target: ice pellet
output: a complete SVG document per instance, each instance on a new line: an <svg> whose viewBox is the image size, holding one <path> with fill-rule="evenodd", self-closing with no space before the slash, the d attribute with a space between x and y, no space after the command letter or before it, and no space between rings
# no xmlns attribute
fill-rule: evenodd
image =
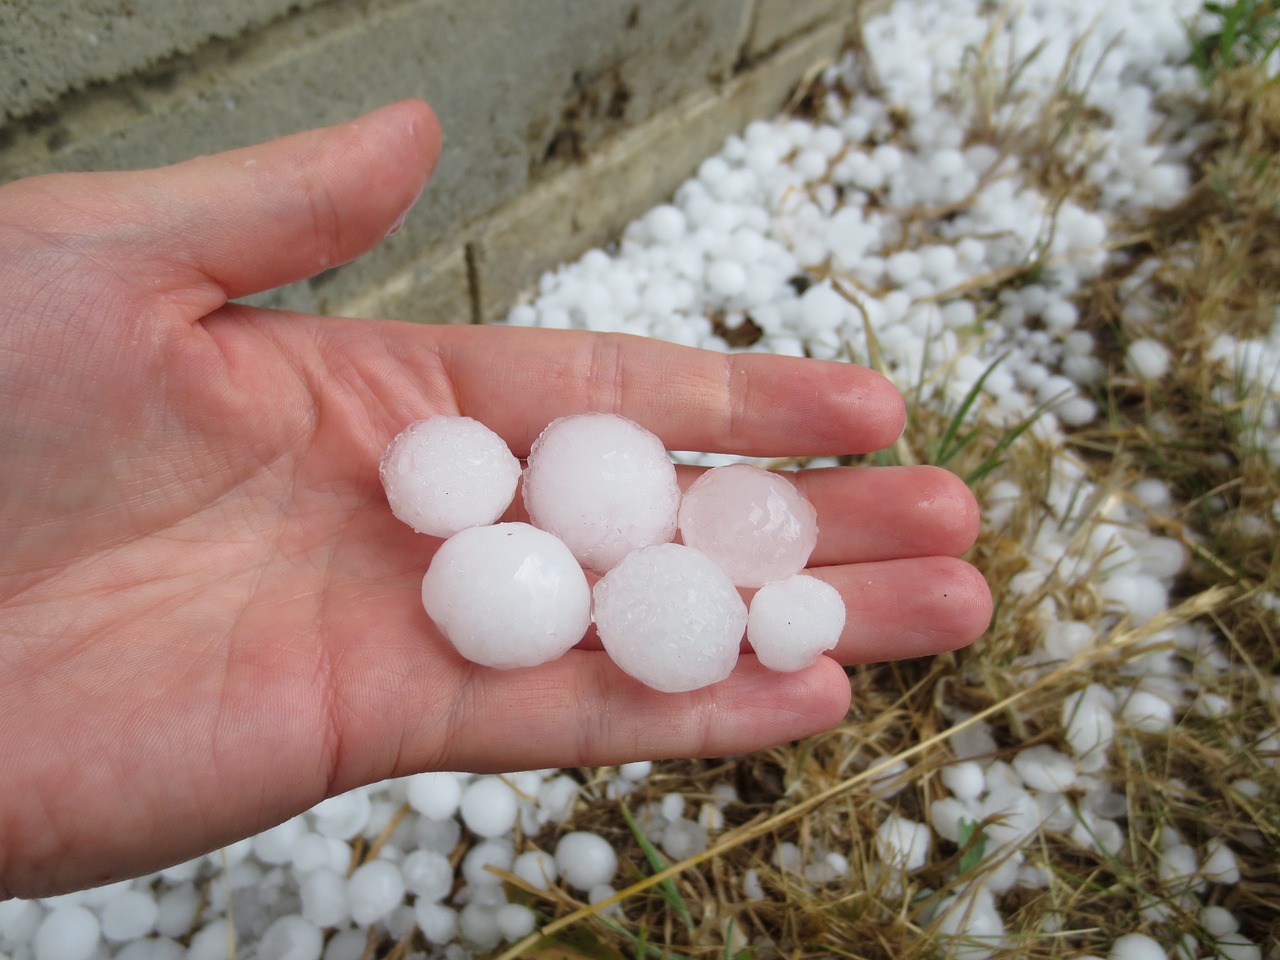
<svg viewBox="0 0 1280 960"><path fill-rule="evenodd" d="M759 589L750 603L747 628L748 640L762 665L772 670L786 672L803 669L813 663L821 653L834 647L838 641L846 619L845 607L839 592L826 582L805 575L796 575L783 580L769 583Z"/></svg>
<svg viewBox="0 0 1280 960"><path fill-rule="evenodd" d="M668 542L674 537L680 494L674 468L659 438L637 424L617 415L597 413L566 416L552 422L536 440L530 453L522 495L533 525L559 536L583 565L600 573L611 569L628 553L640 547Z"/></svg>
<svg viewBox="0 0 1280 960"><path fill-rule="evenodd" d="M464 529L495 522L513 501L521 470L519 463L499 436L477 421L469 417L437 416L411 424L393 439L380 463L380 476L394 515L418 532L441 538L449 537Z"/></svg>
<svg viewBox="0 0 1280 960"><path fill-rule="evenodd" d="M514 826L518 813L518 802L515 792L500 777L481 777L471 783L461 795L460 812L463 821L470 830L479 836L488 838L502 836Z"/></svg>
<svg viewBox="0 0 1280 960"><path fill-rule="evenodd" d="M452 888L454 876L453 868L448 859L443 854L433 850L419 849L409 853L400 865L406 889L421 900L440 901L449 894Z"/></svg>
<svg viewBox="0 0 1280 960"><path fill-rule="evenodd" d="M818 538L816 510L784 476L745 464L733 464L709 470L696 480L685 493L678 515L680 533L685 544L701 551L721 566L737 586L757 587L798 574L806 565Z"/></svg>
<svg viewBox="0 0 1280 960"><path fill-rule="evenodd" d="M735 666L747 619L746 606L725 573L705 555L685 545L662 544L635 551L597 583L594 592L594 617L602 646L618 666L630 676L661 692L681 692L700 688L725 679Z"/></svg>
<svg viewBox="0 0 1280 960"><path fill-rule="evenodd" d="M617 868L617 855L610 843L599 835L585 831L574 831L563 836L558 843L555 852L555 860L561 875L570 886L581 891L586 891L600 884L607 883L612 879Z"/></svg>
<svg viewBox="0 0 1280 960"><path fill-rule="evenodd" d="M357 868L347 882L348 893L352 919L357 925L368 926L386 917L404 899L405 889L403 879L397 865L384 860L373 860Z"/></svg>
<svg viewBox="0 0 1280 960"><path fill-rule="evenodd" d="M423 580L422 597L427 614L463 657L476 663L503 669L539 665L561 656L584 636L590 620L590 591L584 573L565 544L551 534L522 522L466 529L447 540L437 552Z"/></svg>

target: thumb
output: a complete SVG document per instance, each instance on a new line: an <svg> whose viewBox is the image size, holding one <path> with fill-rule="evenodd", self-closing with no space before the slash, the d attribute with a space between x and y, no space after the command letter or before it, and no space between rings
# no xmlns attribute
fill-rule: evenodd
<svg viewBox="0 0 1280 960"><path fill-rule="evenodd" d="M0 223L33 223L56 250L91 254L92 263L127 268L109 271L114 281L123 277L145 296L159 294L189 305L192 322L229 300L303 278L356 258L380 242L416 200L435 166L440 150L440 130L434 114L424 102L410 100L388 105L348 123L288 136L262 144L145 171L48 175L17 182L1 190Z"/></svg>
<svg viewBox="0 0 1280 960"><path fill-rule="evenodd" d="M164 223L171 265L175 256L197 276L216 284L231 299L311 276L354 259L378 244L412 207L434 169L440 151L440 130L433 111L422 101L404 101L378 109L352 122L289 136L260 145L192 160L153 172L174 203Z"/></svg>

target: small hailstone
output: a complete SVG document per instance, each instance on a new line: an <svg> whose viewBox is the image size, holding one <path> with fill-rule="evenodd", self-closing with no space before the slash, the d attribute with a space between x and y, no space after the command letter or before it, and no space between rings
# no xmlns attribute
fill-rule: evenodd
<svg viewBox="0 0 1280 960"><path fill-rule="evenodd" d="M709 832L715 832L723 829L725 824L725 817L720 807L711 802L705 802L699 807L698 822Z"/></svg>
<svg viewBox="0 0 1280 960"><path fill-rule="evenodd" d="M405 891L403 879L397 865L383 860L375 860L358 867L348 880L348 890L352 919L358 926L368 926L384 918L403 901Z"/></svg>
<svg viewBox="0 0 1280 960"><path fill-rule="evenodd" d="M745 464L734 464L707 471L687 489L679 511L679 527L684 543L704 553L721 566L737 586L756 587L797 574L804 568L817 542L817 514L813 506L784 476Z"/></svg>
<svg viewBox="0 0 1280 960"><path fill-rule="evenodd" d="M80 906L63 906L48 912L37 929L32 944L34 960L88 960L97 950L100 939L100 926L98 918L87 908Z"/></svg>
<svg viewBox="0 0 1280 960"><path fill-rule="evenodd" d="M490 868L507 871L513 866L514 850L511 842L506 839L494 838L474 845L462 860L460 873L474 896L481 888L500 885L502 881Z"/></svg>
<svg viewBox="0 0 1280 960"><path fill-rule="evenodd" d="M1236 932L1239 927L1238 919L1227 909L1219 906L1207 906L1200 912L1200 921L1206 932L1215 938L1219 938Z"/></svg>
<svg viewBox="0 0 1280 960"><path fill-rule="evenodd" d="M680 495L674 467L658 437L628 419L610 414L597 413L566 416L552 422L532 444L522 493L532 524L559 537L585 567L600 572L608 571L634 549L670 541L674 537Z"/></svg>
<svg viewBox="0 0 1280 960"><path fill-rule="evenodd" d="M635 782L646 779L650 774L652 770L652 761L635 761L633 762L621 764L618 769L619 776L628 781Z"/></svg>
<svg viewBox="0 0 1280 960"><path fill-rule="evenodd" d="M562 822L568 819L572 812L579 793L579 783L565 773L544 782L538 792L537 801L540 814L548 820Z"/></svg>
<svg viewBox="0 0 1280 960"><path fill-rule="evenodd" d="M970 760L950 765L942 769L941 776L943 783L954 797L962 801L977 799L985 788L985 777L980 765Z"/></svg>
<svg viewBox="0 0 1280 960"><path fill-rule="evenodd" d="M1167 729L1174 723L1174 706L1167 700L1145 689L1135 689L1121 707L1121 715L1125 721L1139 730L1150 733L1158 733Z"/></svg>
<svg viewBox="0 0 1280 960"><path fill-rule="evenodd" d="M1241 874L1236 856L1229 846L1219 839L1213 838L1206 843L1205 858L1200 870L1203 877L1212 883L1233 886L1241 880Z"/></svg>
<svg viewBox="0 0 1280 960"><path fill-rule="evenodd" d="M420 533L446 538L466 528L493 523L504 513L513 500L520 473L520 465L500 437L484 425L468 417L438 416L412 423L393 439L380 464L380 475L394 515Z"/></svg>
<svg viewBox="0 0 1280 960"><path fill-rule="evenodd" d="M446 944L455 939L458 927L458 919L456 911L438 903L419 900L414 904L414 915L416 923L426 940L430 943L440 945ZM365 944L362 938L362 949Z"/></svg>
<svg viewBox="0 0 1280 960"><path fill-rule="evenodd" d="M742 880L742 886L743 894L750 900L763 900L765 897L765 892L759 878L759 874L757 870L753 868L747 870L744 874Z"/></svg>
<svg viewBox="0 0 1280 960"><path fill-rule="evenodd" d="M710 685L728 677L736 663L747 620L747 608L727 575L710 559L691 547L664 543L635 551L597 582L594 592L594 617L602 645L614 662L628 675L662 692L682 692Z"/></svg>
<svg viewBox="0 0 1280 960"><path fill-rule="evenodd" d="M558 880L559 873L554 856L540 850L533 850L522 853L516 857L510 871L535 888L546 890Z"/></svg>
<svg viewBox="0 0 1280 960"><path fill-rule="evenodd" d="M800 670L814 663L820 654L836 646L844 626L846 614L844 603L838 591L826 582L805 575L796 575L783 580L768 583L757 591L749 607L747 637L759 661L767 668L777 671Z"/></svg>
<svg viewBox="0 0 1280 960"><path fill-rule="evenodd" d="M924 865L927 859L930 843L930 830L925 825L892 813L881 824L876 833L876 847L880 860L893 867L908 872L915 871Z"/></svg>
<svg viewBox="0 0 1280 960"><path fill-rule="evenodd" d="M260 960L320 960L324 945L324 938L319 928L302 917L295 914L279 917L264 931L258 943L256 957Z"/></svg>
<svg viewBox="0 0 1280 960"><path fill-rule="evenodd" d="M584 831L574 831L563 836L558 843L555 852L555 860L561 875L570 886L584 892L599 884L608 883L613 877L617 868L617 856L611 844L599 835Z"/></svg>
<svg viewBox="0 0 1280 960"><path fill-rule="evenodd" d="M194 934L188 946L185 960L226 960L231 929L229 921L220 918L207 924Z"/></svg>
<svg viewBox="0 0 1280 960"><path fill-rule="evenodd" d="M432 901L439 901L445 898L452 890L454 879L454 869L448 858L441 853L433 850L419 849L408 853L400 865L406 889L421 900Z"/></svg>
<svg viewBox="0 0 1280 960"><path fill-rule="evenodd" d="M958 842L962 832L962 821L974 821L978 819L976 810L964 801L951 797L946 797L933 802L929 808L929 818L935 832L941 837L952 842Z"/></svg>
<svg viewBox="0 0 1280 960"><path fill-rule="evenodd" d="M853 316L853 307L837 292L829 285L822 283L810 286L800 298L800 314L798 331L807 337L823 331L837 331L845 321Z"/></svg>
<svg viewBox="0 0 1280 960"><path fill-rule="evenodd" d="M0 902L0 948L7 948L17 944L26 944L32 939L43 917L44 913L39 904L31 900L12 899Z"/></svg>
<svg viewBox="0 0 1280 960"><path fill-rule="evenodd" d="M498 928L496 910L473 901L465 906L458 915L459 932L462 939L481 951L493 950L502 940L502 931Z"/></svg>
<svg viewBox="0 0 1280 960"><path fill-rule="evenodd" d="M673 860L683 860L703 852L708 848L708 831L701 823L678 817L667 824L662 834L662 850Z"/></svg>
<svg viewBox="0 0 1280 960"><path fill-rule="evenodd" d="M462 787L456 775L448 772L430 772L414 775L408 779L407 792L407 801L414 810L424 817L440 820L450 817L457 811L462 792Z"/></svg>
<svg viewBox="0 0 1280 960"><path fill-rule="evenodd" d="M1156 940L1143 934L1135 933L1124 935L1115 940L1108 955L1109 960L1168 960L1168 955Z"/></svg>
<svg viewBox="0 0 1280 960"><path fill-rule="evenodd" d="M125 890L110 899L102 909L101 918L102 936L109 941L120 942L137 939L150 933L155 925L158 913L157 903L150 893L139 890Z"/></svg>
<svg viewBox="0 0 1280 960"><path fill-rule="evenodd" d="M460 802L460 812L462 820L471 831L479 836L489 838L502 836L511 830L518 816L518 799L515 793L503 779L495 776L478 778L469 785L463 793Z"/></svg>
<svg viewBox="0 0 1280 960"><path fill-rule="evenodd" d="M706 275L707 287L715 294L722 297L732 297L741 293L747 284L748 276L746 271L741 264L732 260L717 260L709 265Z"/></svg>
<svg viewBox="0 0 1280 960"><path fill-rule="evenodd" d="M319 927L336 928L345 925L351 918L350 903L347 880L343 872L323 867L308 874L301 882L299 889L302 917Z"/></svg>
<svg viewBox="0 0 1280 960"><path fill-rule="evenodd" d="M1142 338L1132 342L1126 350L1126 363L1130 370L1142 380L1150 381L1160 379L1167 374L1170 363L1170 355L1168 350L1161 342L1148 338Z"/></svg>
<svg viewBox="0 0 1280 960"><path fill-rule="evenodd" d="M784 841L775 848L771 860L772 864L782 872L798 874L802 872L804 863L802 853L797 845L789 841Z"/></svg>
<svg viewBox="0 0 1280 960"><path fill-rule="evenodd" d="M1005 944L1004 925L992 891L983 886L976 885L963 892L944 901L938 912L937 932L941 937L954 938L959 942L948 952L963 960L984 960Z"/></svg>
<svg viewBox="0 0 1280 960"><path fill-rule="evenodd" d="M425 611L462 656L477 664L504 669L537 665L560 657L584 636L590 620L590 590L582 570L567 547L553 535L521 522L466 529L447 540L434 556L422 583L422 595Z"/></svg>
<svg viewBox="0 0 1280 960"><path fill-rule="evenodd" d="M514 903L508 903L497 910L495 919L499 930L507 941L516 942L534 931L537 922L535 914L526 906Z"/></svg>
<svg viewBox="0 0 1280 960"><path fill-rule="evenodd" d="M293 860L293 850L307 829L304 819L299 816L283 822L258 834L252 838L253 854L260 862L271 865L279 865L289 863Z"/></svg>
<svg viewBox="0 0 1280 960"><path fill-rule="evenodd" d="M326 799L312 808L310 814L314 817L316 832L323 836L349 841L362 831L367 823L371 812L371 802L364 790L354 790L347 793Z"/></svg>
<svg viewBox="0 0 1280 960"><path fill-rule="evenodd" d="M157 902L157 918L154 926L157 933L167 937L183 937L190 931L200 905L200 897L193 884L188 882L162 893Z"/></svg>
<svg viewBox="0 0 1280 960"><path fill-rule="evenodd" d="M1074 760L1045 743L1020 751L1013 759L1012 764L1025 785L1032 789L1050 792L1061 792L1070 789L1078 776Z"/></svg>

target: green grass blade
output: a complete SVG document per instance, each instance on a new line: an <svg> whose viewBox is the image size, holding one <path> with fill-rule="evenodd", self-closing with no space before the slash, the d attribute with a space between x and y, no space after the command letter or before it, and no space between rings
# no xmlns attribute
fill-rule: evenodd
<svg viewBox="0 0 1280 960"><path fill-rule="evenodd" d="M664 856L660 853L643 832L625 804L621 804L622 816L641 848L652 870L656 873L666 869L669 864ZM696 925L672 878L668 878L657 884L657 890L664 900L679 916L689 931L693 931Z"/></svg>
<svg viewBox="0 0 1280 960"><path fill-rule="evenodd" d="M972 433L956 446L956 438L970 410L976 402L986 381L995 368L1007 358L1009 354L1005 353L996 358L983 372L968 391L950 420L942 438L938 441L932 461L935 465L944 466L972 439Z"/></svg>

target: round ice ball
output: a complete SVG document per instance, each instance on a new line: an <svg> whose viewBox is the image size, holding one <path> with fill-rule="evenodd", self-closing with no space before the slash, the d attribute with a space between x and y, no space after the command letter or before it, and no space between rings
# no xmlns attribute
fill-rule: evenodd
<svg viewBox="0 0 1280 960"><path fill-rule="evenodd" d="M433 558L422 583L422 602L431 619L462 656L478 664L505 669L543 664L562 655L582 638L590 622L590 590L583 572L565 544L551 534L522 522L465 529L447 540Z"/></svg>
<svg viewBox="0 0 1280 960"><path fill-rule="evenodd" d="M812 664L821 653L834 647L838 641L846 619L846 610L839 592L826 582L805 575L796 575L783 580L769 583L759 589L750 603L747 626L747 638L761 664L772 670L784 672L799 670Z"/></svg>
<svg viewBox="0 0 1280 960"><path fill-rule="evenodd" d="M727 677L735 665L747 618L746 606L728 577L711 559L691 547L674 544L660 544L635 551L597 582L594 593L594 617L602 646L618 666L630 676L661 692L684 692L709 685Z"/></svg>
<svg viewBox="0 0 1280 960"><path fill-rule="evenodd" d="M357 868L348 879L347 886L351 917L357 925L366 927L384 918L403 901L405 893L404 880L397 865L385 860L373 860Z"/></svg>
<svg viewBox="0 0 1280 960"><path fill-rule="evenodd" d="M155 899L150 893L139 890L126 890L111 898L104 906L101 913L101 931L104 938L113 942L123 942L138 939L150 933L154 927L158 916L158 908Z"/></svg>
<svg viewBox="0 0 1280 960"><path fill-rule="evenodd" d="M613 414L594 413L568 416L553 421L536 440L529 455L522 496L533 524L560 537L583 565L601 573L615 566L626 554L638 548L670 541L674 536L680 496L674 467L659 439L638 424Z"/></svg>
<svg viewBox="0 0 1280 960"><path fill-rule="evenodd" d="M32 953L36 960L87 960L97 950L100 940L100 927L98 918L86 908L81 906L63 906L49 912L40 924L35 933Z"/></svg>
<svg viewBox="0 0 1280 960"><path fill-rule="evenodd" d="M460 812L463 821L473 833L486 838L500 837L512 829L518 816L518 799L513 789L500 777L480 777L468 785L461 797Z"/></svg>
<svg viewBox="0 0 1280 960"><path fill-rule="evenodd" d="M570 886L585 892L593 887L610 881L616 871L618 863L616 852L609 842L597 834L585 831L575 831L564 835L557 844L555 858L560 874Z"/></svg>
<svg viewBox="0 0 1280 960"><path fill-rule="evenodd" d="M436 416L411 424L393 439L380 463L380 476L394 515L418 532L445 539L466 528L494 523L513 501L521 466L499 436L473 418L452 416Z"/></svg>
<svg viewBox="0 0 1280 960"><path fill-rule="evenodd" d="M784 476L745 464L733 464L711 469L698 478L685 493L678 515L679 529L684 543L706 554L720 566L737 586L757 587L798 574L806 565L817 540L816 510Z"/></svg>

